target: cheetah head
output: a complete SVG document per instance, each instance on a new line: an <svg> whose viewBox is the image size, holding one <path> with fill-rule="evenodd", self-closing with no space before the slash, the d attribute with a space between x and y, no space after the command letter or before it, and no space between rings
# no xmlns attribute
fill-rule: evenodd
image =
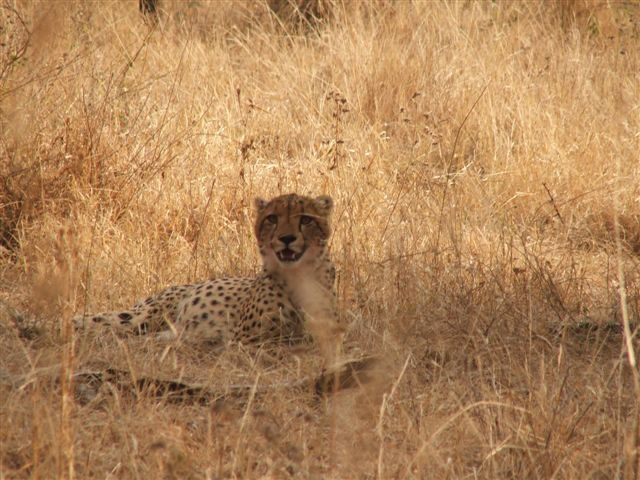
<svg viewBox="0 0 640 480"><path fill-rule="evenodd" d="M279 196L269 201L257 198L255 202L257 214L255 226L255 232L265 268L270 271L297 266L316 259L324 253L327 241L331 233L330 224L330 217L333 205L332 199L327 196L319 196L314 198L293 194Z"/></svg>

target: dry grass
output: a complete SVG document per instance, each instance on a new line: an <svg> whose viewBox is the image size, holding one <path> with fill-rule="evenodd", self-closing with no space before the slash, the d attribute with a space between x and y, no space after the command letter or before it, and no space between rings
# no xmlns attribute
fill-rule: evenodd
<svg viewBox="0 0 640 480"><path fill-rule="evenodd" d="M639 478L638 421L640 398L633 350L638 348L640 217L640 7L635 2L373 2L304 1L302 14L290 2L250 3L162 2L158 20L143 21L135 2L35 2L3 0L0 9L0 300L0 478L561 478L566 479ZM185 345L158 344L154 339L77 336L68 325L72 313L122 307L164 286L224 274L252 274L259 263L251 232L253 197L290 192L333 195L337 206L332 251L337 266L340 309L348 323L347 351L374 352L382 357L381 382L319 402L311 392L279 387L225 408L171 402L143 389L126 393L107 383L88 396L73 390L73 373L108 363L138 376L193 381L225 390L239 383L261 388L317 373L319 354L316 349L278 353L233 348L219 355Z"/></svg>

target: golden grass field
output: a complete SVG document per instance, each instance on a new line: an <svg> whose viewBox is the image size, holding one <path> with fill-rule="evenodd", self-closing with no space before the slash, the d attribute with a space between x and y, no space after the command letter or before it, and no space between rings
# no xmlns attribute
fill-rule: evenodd
<svg viewBox="0 0 640 480"><path fill-rule="evenodd" d="M0 0L0 479L28 478L191 479L253 478L500 479L640 479L639 432L640 390L637 364L640 286L640 6L636 1L419 2L320 0L315 1L223 2L161 0L157 16L142 17L136 0L112 2ZM218 354L194 345L162 343L151 337L121 338L107 331L95 336L71 330L73 314L122 308L164 287L224 275L253 275L260 267L252 232L253 199L290 192L332 195L336 204L331 252L337 267L340 314L349 326L345 341L347 356L376 355L376 365L362 385L321 398L294 382L319 374L320 356L314 345L276 352L235 345ZM107 380L94 387L81 382L82 374L111 366L132 376L186 382L221 392L214 402L174 400L150 388L126 388ZM232 398L237 385L250 388L243 399Z"/></svg>

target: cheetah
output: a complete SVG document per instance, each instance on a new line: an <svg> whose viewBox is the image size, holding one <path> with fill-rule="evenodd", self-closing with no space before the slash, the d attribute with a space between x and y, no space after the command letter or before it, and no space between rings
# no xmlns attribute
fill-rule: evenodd
<svg viewBox="0 0 640 480"><path fill-rule="evenodd" d="M261 273L254 278L224 277L187 285L171 286L137 303L129 310L77 316L74 320L77 329L104 326L134 334L160 333L161 338L172 338L176 336L222 346L230 342L248 343L257 342L298 342L309 334L321 344L339 337L342 331L336 310L335 268L329 256L327 243L331 233L330 219L334 201L328 196L309 197L289 193L266 201L257 197L255 201L256 216L254 230L263 264Z"/></svg>

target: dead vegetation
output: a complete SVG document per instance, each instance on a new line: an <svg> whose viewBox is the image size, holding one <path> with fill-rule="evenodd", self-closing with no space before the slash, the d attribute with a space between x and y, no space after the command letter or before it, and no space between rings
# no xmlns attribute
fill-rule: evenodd
<svg viewBox="0 0 640 480"><path fill-rule="evenodd" d="M640 384L635 359L640 302L640 162L640 8L632 2L398 2L378 1L158 2L153 21L140 15L138 2L47 2L3 0L0 11L0 478L638 478ZM122 307L166 285L226 274L253 274L259 261L251 231L253 198L291 192L332 195L336 204L332 250L338 269L339 306L348 326L344 347L350 358L379 358L366 381L335 393L330 379L322 376L320 352L311 345L293 351L232 347L222 352L142 338L78 336L69 329L73 313Z"/></svg>

